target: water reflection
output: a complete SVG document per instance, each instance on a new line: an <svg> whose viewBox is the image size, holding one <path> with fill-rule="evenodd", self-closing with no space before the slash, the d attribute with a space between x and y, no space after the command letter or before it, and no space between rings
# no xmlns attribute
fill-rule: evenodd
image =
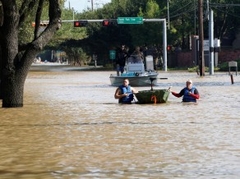
<svg viewBox="0 0 240 179"><path fill-rule="evenodd" d="M169 78L165 80L159 80L158 86L153 88L167 88L171 86L176 91L181 90L185 83L186 79L191 78L200 92L201 98L197 104L190 105L181 103L181 99L170 96L167 104L129 105L119 105L113 97L115 87L109 86L109 74L113 72L69 71L54 70L30 72L26 81L23 108L5 109L0 109L1 116L0 125L0 178L47 178L136 178L239 178L240 174L240 154L239 129L240 125L239 108L240 104L239 91L240 81L238 76L234 76L235 84L231 84L230 77L225 73L217 73L212 76L200 77L193 73L171 72L161 72L159 76ZM138 87L139 90L150 89L150 87Z"/></svg>

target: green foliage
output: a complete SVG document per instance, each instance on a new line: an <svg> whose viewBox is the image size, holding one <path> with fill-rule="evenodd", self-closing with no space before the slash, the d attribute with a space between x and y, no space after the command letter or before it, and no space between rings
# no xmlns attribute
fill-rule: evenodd
<svg viewBox="0 0 240 179"><path fill-rule="evenodd" d="M28 18L27 23L22 24L21 28L19 30L19 42L20 44L24 44L29 42L31 41L33 37L33 34L34 30L33 32L32 22L31 18Z"/></svg>
<svg viewBox="0 0 240 179"><path fill-rule="evenodd" d="M170 19L170 28L167 33L167 40L168 44L180 46L183 50L189 48L189 36L197 33L198 25L197 15L198 8L198 4L197 0L193 1L185 0L179 0L169 1L169 10L167 7L167 1L157 0L112 0L112 2L103 6L103 8L92 11L91 10L80 13L75 12L73 9L67 9L63 8L62 15L62 20L81 19L116 19L119 17L133 17L140 16L144 18L167 18L167 14L169 11ZM70 45L64 41L72 41L72 39L79 41L76 47L81 47L88 57L94 52L97 52L99 56L99 60L104 60L108 58L108 53L110 49L115 48L122 44L125 44L132 49L136 46L140 46L145 44L150 45L157 44L155 45L162 46L162 23L152 22L146 22L142 25L119 25L116 23L110 27L103 27L101 22L90 23L84 28L74 28L72 23L62 23L62 27L57 33L47 48L55 49L68 44L67 49ZM240 11L238 7L233 5L229 5L228 0L211 0L210 5L214 11L214 29L215 37L220 38L224 36L234 36L239 28L240 20L239 15ZM204 29L205 39L208 35L208 23L205 12L204 15ZM234 4L240 4L240 0L235 0ZM25 35L29 31L24 31L24 36L28 37L32 35ZM203 8L206 13L206 3L205 2Z"/></svg>
<svg viewBox="0 0 240 179"><path fill-rule="evenodd" d="M85 65L91 61L91 60L86 54L83 50L82 48L78 47L72 47L63 49L67 54L68 58L68 62L73 65L76 66L74 65L78 65L80 66Z"/></svg>
<svg viewBox="0 0 240 179"><path fill-rule="evenodd" d="M146 5L146 9L145 14L141 14L144 15L145 18L154 18L159 16L160 14L160 9L158 4L153 0L149 0Z"/></svg>
<svg viewBox="0 0 240 179"><path fill-rule="evenodd" d="M187 68L188 72L195 72L199 73L199 66L195 66L191 68ZM205 72L208 72L210 70L208 69L210 68L206 67L204 68Z"/></svg>
<svg viewBox="0 0 240 179"><path fill-rule="evenodd" d="M218 67L216 67L215 66L214 71L229 71L229 69L228 62L225 62L218 65ZM187 72L195 72L199 71L199 66L195 66L191 68L186 69L189 71ZM240 59L236 60L238 64L238 71L240 71ZM209 70L209 68L207 67L205 67L205 72L208 72ZM232 69L233 71L233 68Z"/></svg>
<svg viewBox="0 0 240 179"><path fill-rule="evenodd" d="M224 63L219 64L219 71L229 71L228 62L224 62ZM240 71L240 59L237 59L236 61L238 64L238 71ZM233 70L233 67L232 68ZM235 69L234 68L234 70L235 70Z"/></svg>
<svg viewBox="0 0 240 179"><path fill-rule="evenodd" d="M36 2L29 14L26 18L25 23L21 24L20 28L19 29L19 42L20 44L24 44L30 42L31 42L34 36L34 28L33 23L35 22L35 18L37 9L37 5ZM44 7L41 16L41 21L48 21L48 5L49 5L48 1L44 1ZM56 36L61 38L65 40L65 38L63 34L67 34L69 33L65 30L69 28L63 28L63 29L58 31ZM58 40L54 39L52 41L54 46L55 45L58 44ZM21 1L17 1L18 7L19 8L22 3ZM41 27L39 28L40 32L39 33L45 29L45 27ZM62 6L63 7L64 5L64 1L66 0L61 0ZM62 17L65 18L65 17L67 18L70 16L65 16L65 14L63 14ZM63 10L66 14L66 11L68 14L69 10ZM73 37L76 37L74 34ZM66 25L65 23L64 26Z"/></svg>
<svg viewBox="0 0 240 179"><path fill-rule="evenodd" d="M147 22L143 24L145 25L134 25L130 26L130 28L132 39L132 44L135 46L147 44L157 44L162 43L162 23L155 22L147 23ZM159 7L157 3L155 1L151 0L146 3L146 7L145 10L141 8L139 10L138 16L146 18L152 18L159 17L161 12Z"/></svg>
<svg viewBox="0 0 240 179"><path fill-rule="evenodd" d="M75 39L80 40L88 37L86 28L76 28L73 26L73 22L62 22L61 28L59 29L52 40L47 48L53 48L59 45L67 40ZM77 12L71 9L63 9L62 14L62 20L72 20L72 21L80 19L79 17L79 13L78 15Z"/></svg>
<svg viewBox="0 0 240 179"><path fill-rule="evenodd" d="M240 10L238 4L240 4L240 0L235 0L230 3L228 0L213 0L215 1L211 2L213 11L214 11L214 24L215 28L214 32L214 36L221 39L224 37L226 38L226 37L231 39L235 37L235 33L239 31L240 17L239 19Z"/></svg>
<svg viewBox="0 0 240 179"><path fill-rule="evenodd" d="M191 68L186 69L189 71L187 72L195 72L199 73L199 66L195 66ZM209 67L206 67L204 68L205 72L209 72ZM214 70L215 71L221 71L219 67L215 67Z"/></svg>

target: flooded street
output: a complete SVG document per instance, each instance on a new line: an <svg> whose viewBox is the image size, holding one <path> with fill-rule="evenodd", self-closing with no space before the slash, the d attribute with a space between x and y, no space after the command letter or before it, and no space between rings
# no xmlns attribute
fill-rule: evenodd
<svg viewBox="0 0 240 179"><path fill-rule="evenodd" d="M171 86L174 91L179 92L185 85L185 81L191 77L200 94L200 101L196 104L187 104L181 103L181 98L177 98L170 94L167 104L144 104L120 105L117 100L113 97L116 87L110 86L109 74L117 72L111 71L88 71L66 70L59 69L44 71L30 71L25 84L23 108L0 108L0 179L63 179L96 178L127 178L134 179L141 178L168 179L172 178L183 179L240 179L240 76L233 76L235 84L231 83L230 76L226 72L200 77L195 73L181 72L160 72L159 78L169 78L162 80L158 79L158 86L153 87L157 89L166 89ZM134 87L139 90L151 89L149 87Z"/></svg>

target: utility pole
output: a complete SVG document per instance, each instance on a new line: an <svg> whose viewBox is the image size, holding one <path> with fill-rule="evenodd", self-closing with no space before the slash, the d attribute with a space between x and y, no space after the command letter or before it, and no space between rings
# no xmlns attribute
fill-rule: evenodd
<svg viewBox="0 0 240 179"><path fill-rule="evenodd" d="M213 11L214 10L210 9L209 14L209 71L210 75L213 75L214 73L214 28Z"/></svg>
<svg viewBox="0 0 240 179"><path fill-rule="evenodd" d="M91 0L91 6L92 12L94 8L93 7L93 0Z"/></svg>
<svg viewBox="0 0 240 179"><path fill-rule="evenodd" d="M194 0L194 35L196 35L197 34L196 29L196 18L197 20L196 11L197 11L196 8L196 0Z"/></svg>
<svg viewBox="0 0 240 179"><path fill-rule="evenodd" d="M170 29L170 20L169 7L169 1L171 0L167 0L167 13L168 25L168 29Z"/></svg>
<svg viewBox="0 0 240 179"><path fill-rule="evenodd" d="M199 18L199 64L200 76L205 76L205 65L204 56L203 43L204 39L203 26L203 4L202 0L198 0L198 8L199 14L198 12Z"/></svg>

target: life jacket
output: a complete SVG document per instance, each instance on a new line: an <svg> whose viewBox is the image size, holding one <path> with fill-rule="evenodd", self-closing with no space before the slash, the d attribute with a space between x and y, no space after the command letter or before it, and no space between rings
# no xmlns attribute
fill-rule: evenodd
<svg viewBox="0 0 240 179"><path fill-rule="evenodd" d="M131 103L132 100L133 102L134 97L132 91L131 92L131 87L129 84L127 87L123 85L119 86L120 90L121 88L121 93L123 94L127 93L129 95L124 97L123 97L119 99L119 103Z"/></svg>
<svg viewBox="0 0 240 179"><path fill-rule="evenodd" d="M184 93L182 101L185 102L196 102L196 99L187 93L189 93L190 92L194 94L195 88L196 87L193 87L189 90L186 86L184 89Z"/></svg>

